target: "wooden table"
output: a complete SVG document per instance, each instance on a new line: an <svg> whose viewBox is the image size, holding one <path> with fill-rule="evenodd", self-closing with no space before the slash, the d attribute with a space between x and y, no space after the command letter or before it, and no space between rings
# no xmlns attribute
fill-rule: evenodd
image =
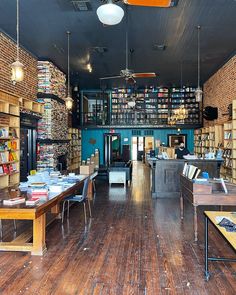
<svg viewBox="0 0 236 295"><path fill-rule="evenodd" d="M206 211L204 212L205 218L205 279L208 281L210 277L210 274L208 266L208 262L211 261L217 261L232 262L236 262L236 258L215 257L209 257L208 250L208 222L209 220L218 231L221 235L229 244L235 251L236 249L236 232L227 232L225 228L218 225L216 219L217 216L223 216L227 218L228 216L236 225L236 213L232 214L232 212L218 211Z"/></svg>
<svg viewBox="0 0 236 295"><path fill-rule="evenodd" d="M180 202L181 220L184 216L184 199L192 203L194 212L194 237L196 242L198 239L197 211L197 207L203 205L207 205L217 206L215 205L224 206L236 206L236 185L230 184L226 184L228 190L228 194L225 194L221 189L221 184L213 181L211 183L211 193L208 192L208 187L204 189L203 185L198 185L194 184L191 180L180 174L180 185L181 183L180 192Z"/></svg>
<svg viewBox="0 0 236 295"><path fill-rule="evenodd" d="M89 176L82 175L79 181L61 193L57 194L53 193L49 193L49 195L46 199L35 206L26 206L25 204L21 204L12 206L6 206L1 203L0 208L0 219L31 220L33 221L33 242L31 243L27 242L32 238L32 233L28 234L23 234L17 237L13 241L9 242L0 242L0 251L29 251L33 255L43 255L46 250L45 236L46 230L46 213L50 211L52 213L58 215L60 212L60 202L66 197L75 193L79 188L83 186L84 180ZM9 195L6 193L1 195L1 199L9 198Z"/></svg>

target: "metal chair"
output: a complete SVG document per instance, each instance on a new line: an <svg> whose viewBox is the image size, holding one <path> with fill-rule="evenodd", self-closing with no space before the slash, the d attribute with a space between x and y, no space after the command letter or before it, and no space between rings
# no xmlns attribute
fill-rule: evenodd
<svg viewBox="0 0 236 295"><path fill-rule="evenodd" d="M88 187L90 179L89 177L85 179L83 188L82 195L77 195L66 197L63 202L62 217L62 224L64 221L65 203L67 202L68 204L67 214L67 218L69 218L69 210L70 202L76 202L83 203L84 209L84 213L85 223L87 223L86 205L86 201L88 204L90 217L92 217L91 210L90 202L88 198Z"/></svg>

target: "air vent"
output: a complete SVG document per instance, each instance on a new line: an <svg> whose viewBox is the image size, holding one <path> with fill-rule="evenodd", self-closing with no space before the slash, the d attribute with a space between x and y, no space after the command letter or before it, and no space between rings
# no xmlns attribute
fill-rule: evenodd
<svg viewBox="0 0 236 295"><path fill-rule="evenodd" d="M83 12L87 11L91 11L92 9L91 5L89 0L72 0L71 3L73 6L75 11L79 11Z"/></svg>
<svg viewBox="0 0 236 295"><path fill-rule="evenodd" d="M135 136L141 136L141 130L132 130L132 135Z"/></svg>
<svg viewBox="0 0 236 295"><path fill-rule="evenodd" d="M166 45L162 44L154 44L153 47L154 50L159 51L164 51L166 49Z"/></svg>
<svg viewBox="0 0 236 295"><path fill-rule="evenodd" d="M97 47L92 47L91 50L95 52L100 54L103 53L107 52L108 50L108 48L107 47L103 47L95 46Z"/></svg>
<svg viewBox="0 0 236 295"><path fill-rule="evenodd" d="M154 135L154 131L152 130L144 130L144 135L147 136L153 136Z"/></svg>

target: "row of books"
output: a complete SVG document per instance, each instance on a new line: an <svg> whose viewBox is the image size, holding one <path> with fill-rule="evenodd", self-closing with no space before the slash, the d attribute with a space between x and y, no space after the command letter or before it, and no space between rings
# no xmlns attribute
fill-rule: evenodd
<svg viewBox="0 0 236 295"><path fill-rule="evenodd" d="M9 154L4 152L0 152L0 163L12 162L13 161L18 161L18 158L16 152L11 151L10 153L9 151Z"/></svg>
<svg viewBox="0 0 236 295"><path fill-rule="evenodd" d="M0 128L0 138L6 138L8 137L17 138L17 132L15 128L8 128L10 129L4 128Z"/></svg>
<svg viewBox="0 0 236 295"><path fill-rule="evenodd" d="M17 172L17 167L15 163L10 163L12 164L4 164L0 165L0 174L5 174L9 175L15 172Z"/></svg>
<svg viewBox="0 0 236 295"><path fill-rule="evenodd" d="M190 179L196 179L199 175L201 171L202 170L197 167L196 166L185 163L184 166L183 171L183 175Z"/></svg>
<svg viewBox="0 0 236 295"><path fill-rule="evenodd" d="M3 205L10 206L20 204L26 203L26 206L33 206L39 203L40 202L40 198L38 197L32 196L31 198L27 200L23 197L19 197L3 200Z"/></svg>
<svg viewBox="0 0 236 295"><path fill-rule="evenodd" d="M15 141L3 141L1 142L0 143L0 151L15 150L17 149L17 142Z"/></svg>

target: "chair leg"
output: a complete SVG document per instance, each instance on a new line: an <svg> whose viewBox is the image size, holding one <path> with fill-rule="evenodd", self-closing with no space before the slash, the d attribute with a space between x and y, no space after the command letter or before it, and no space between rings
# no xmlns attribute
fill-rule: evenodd
<svg viewBox="0 0 236 295"><path fill-rule="evenodd" d="M85 224L87 224L87 217L86 210L86 206L85 202L83 202L84 208L84 214Z"/></svg>
<svg viewBox="0 0 236 295"><path fill-rule="evenodd" d="M90 200L88 198L87 200L89 209L90 219L92 217L91 210Z"/></svg>
<svg viewBox="0 0 236 295"><path fill-rule="evenodd" d="M95 178L92 182L94 191L95 194L96 192L95 180Z"/></svg>
<svg viewBox="0 0 236 295"><path fill-rule="evenodd" d="M69 206L70 201L68 199L67 203L68 201L68 209L67 214L67 218L69 218L69 209L70 211Z"/></svg>
<svg viewBox="0 0 236 295"><path fill-rule="evenodd" d="M13 222L14 226L14 230L16 233L17 229L16 220L14 218Z"/></svg>
<svg viewBox="0 0 236 295"><path fill-rule="evenodd" d="M0 220L0 238L2 241L3 235L2 222L1 218Z"/></svg>
<svg viewBox="0 0 236 295"><path fill-rule="evenodd" d="M62 216L62 224L64 220L64 215L65 207L65 203L66 201L63 202Z"/></svg>

